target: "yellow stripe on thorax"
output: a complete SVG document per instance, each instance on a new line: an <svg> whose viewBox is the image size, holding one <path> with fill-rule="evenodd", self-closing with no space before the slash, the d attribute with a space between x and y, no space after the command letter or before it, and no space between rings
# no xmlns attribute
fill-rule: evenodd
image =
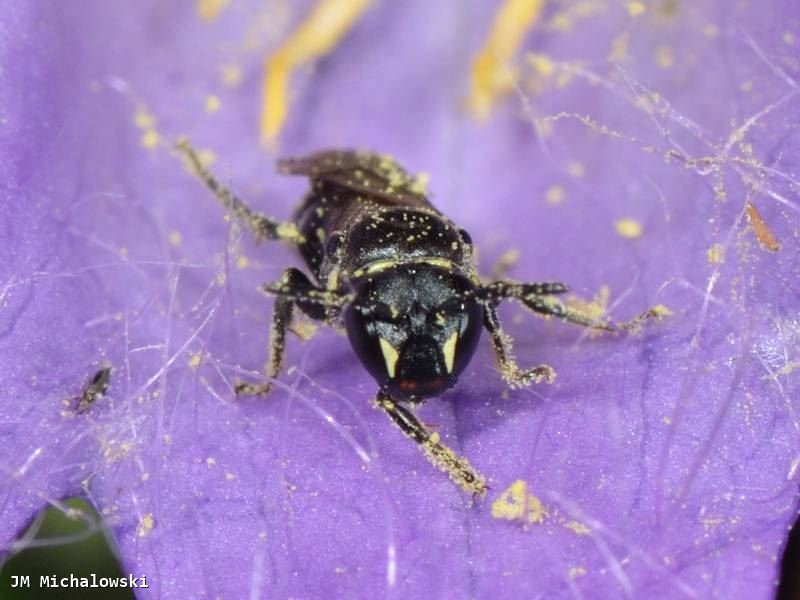
<svg viewBox="0 0 800 600"><path fill-rule="evenodd" d="M353 272L352 276L358 278L379 273L392 268L408 264L417 264L419 263L439 267L450 270L460 270L457 264L453 261L445 258L437 257L414 257L403 260L401 259L387 259L374 261L360 268Z"/></svg>

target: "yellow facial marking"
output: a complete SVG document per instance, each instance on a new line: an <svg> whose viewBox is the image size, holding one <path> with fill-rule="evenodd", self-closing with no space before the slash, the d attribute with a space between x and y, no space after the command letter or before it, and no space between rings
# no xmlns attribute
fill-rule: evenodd
<svg viewBox="0 0 800 600"><path fill-rule="evenodd" d="M457 334L455 331L445 342L442 347L442 351L444 356L447 372L452 373L454 366L454 361L457 338Z"/></svg>
<svg viewBox="0 0 800 600"><path fill-rule="evenodd" d="M396 370L396 364L399 358L399 354L395 348L387 341L383 338L379 338L380 346L385 362L387 368L387 372L390 378L394 378Z"/></svg>

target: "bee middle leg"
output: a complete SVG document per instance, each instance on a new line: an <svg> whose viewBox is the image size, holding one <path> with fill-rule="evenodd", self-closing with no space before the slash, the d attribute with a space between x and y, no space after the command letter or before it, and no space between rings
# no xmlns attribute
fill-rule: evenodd
<svg viewBox="0 0 800 600"><path fill-rule="evenodd" d="M571 308L567 306L553 296L567 292L569 287L561 283L555 282L531 283L518 283L506 281L496 281L484 286L480 291L481 296L488 301L498 302L504 299L511 299L519 302L529 311L546 316L552 316L564 321L585 327L612 332L616 330L606 321L599 320Z"/></svg>
<svg viewBox="0 0 800 600"><path fill-rule="evenodd" d="M541 365L528 369L521 369L514 358L512 339L502 328L496 308L501 300L508 299L518 301L529 311L546 316L552 316L571 323L585 327L607 331L616 331L608 322L596 319L568 307L552 296L567 293L568 287L560 282L519 283L501 280L486 285L480 288L478 294L484 306L484 325L490 334L493 347L503 379L512 387L522 387L541 382L553 383L556 373L549 365Z"/></svg>
<svg viewBox="0 0 800 600"><path fill-rule="evenodd" d="M343 296L316 287L303 272L295 268L287 269L279 282L265 285L262 290L276 296L269 339L269 354L265 369L265 373L268 379L265 383L257 384L238 382L235 387L236 395L253 395L266 396L271 390L272 382L280 373L283 363L285 349L286 333L290 326L295 306L313 320L334 320L343 302Z"/></svg>
<svg viewBox="0 0 800 600"><path fill-rule="evenodd" d="M211 191L225 208L232 212L237 219L254 234L258 240L281 240L297 246L304 244L306 240L293 222L279 222L249 208L246 203L233 194L229 189L222 185L204 164L197 152L186 138L180 138L175 144L175 149L183 156L190 171L200 179Z"/></svg>

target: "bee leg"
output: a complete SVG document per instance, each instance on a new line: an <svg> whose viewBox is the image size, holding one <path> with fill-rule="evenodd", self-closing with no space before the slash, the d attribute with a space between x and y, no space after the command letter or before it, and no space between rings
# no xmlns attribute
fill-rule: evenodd
<svg viewBox="0 0 800 600"><path fill-rule="evenodd" d="M529 311L547 316L553 316L567 322L582 326L612 332L616 330L607 322L595 319L585 314L568 307L552 296L568 292L568 287L562 283L554 282L532 283L517 283L505 281L497 281L482 287L478 295L485 300L496 303L504 299L511 299L519 302Z"/></svg>
<svg viewBox="0 0 800 600"><path fill-rule="evenodd" d="M501 375L508 385L514 388L527 386L533 383L547 382L545 383L553 383L556 374L552 367L543 364L529 369L521 369L518 365L513 354L512 338L502 329L497 312L496 303L490 302L484 305L484 325L491 337L492 344L500 370Z"/></svg>
<svg viewBox="0 0 800 600"><path fill-rule="evenodd" d="M585 327L610 332L615 332L614 326L605 321L595 319L588 315L568 307L559 301L555 299L542 296L530 296L520 301L528 310L542 315L555 317L561 320Z"/></svg>
<svg viewBox="0 0 800 600"><path fill-rule="evenodd" d="M383 409L404 434L418 444L430 462L436 467L449 475L450 479L466 492L476 496L484 494L488 488L483 477L469 462L440 441L439 434L429 432L426 428L409 409L394 400L387 393L380 391L375 401L378 407Z"/></svg>
<svg viewBox="0 0 800 600"><path fill-rule="evenodd" d="M270 391L272 382L280 373L284 356L286 333L290 326L295 306L312 319L319 320L335 317L344 301L340 296L314 286L303 272L295 268L287 269L279 282L265 285L261 290L276 295L269 341L269 356L264 370L269 381L261 384L237 383L235 389L236 395L253 395L266 396ZM335 298L337 304L329 304Z"/></svg>
<svg viewBox="0 0 800 600"><path fill-rule="evenodd" d="M258 240L281 240L299 246L306 242L294 223L288 222L279 222L251 209L240 199L220 183L203 163L198 154L187 139L181 137L175 144L175 148L183 157L189 170L203 182L212 192L223 206L234 214L237 219L253 233Z"/></svg>
<svg viewBox="0 0 800 600"><path fill-rule="evenodd" d="M272 382L280 373L284 356L286 332L291 323L294 307L294 301L284 297L278 297L275 302L269 338L269 356L265 366L266 382L259 384L252 384L240 381L235 384L235 395L248 395L267 396L271 390Z"/></svg>

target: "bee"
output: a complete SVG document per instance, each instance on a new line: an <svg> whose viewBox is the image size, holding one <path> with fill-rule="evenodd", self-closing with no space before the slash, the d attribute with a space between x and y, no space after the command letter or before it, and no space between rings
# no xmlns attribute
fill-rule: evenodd
<svg viewBox="0 0 800 600"><path fill-rule="evenodd" d="M265 384L236 383L236 394L267 395L282 366L287 333L296 310L331 326L344 326L353 350L378 387L375 402L407 436L417 443L430 461L469 494L482 495L487 488L484 476L446 445L415 416L414 406L454 386L473 356L484 328L488 332L502 377L512 388L553 381L556 373L548 364L521 369L514 358L511 337L502 330L497 310L501 300L514 300L530 311L591 328L611 330L609 323L596 321L558 301L555 297L568 291L568 286L558 282L520 283L504 280L482 283L478 275L470 236L433 206L419 182L388 156L354 150L332 150L277 161L282 174L307 176L311 188L289 221L283 223L253 210L220 183L204 165L188 141L182 138L175 145L187 166L258 240L280 240L298 249L311 276L296 268L288 267L279 281L262 286L262 291L275 297Z"/></svg>

